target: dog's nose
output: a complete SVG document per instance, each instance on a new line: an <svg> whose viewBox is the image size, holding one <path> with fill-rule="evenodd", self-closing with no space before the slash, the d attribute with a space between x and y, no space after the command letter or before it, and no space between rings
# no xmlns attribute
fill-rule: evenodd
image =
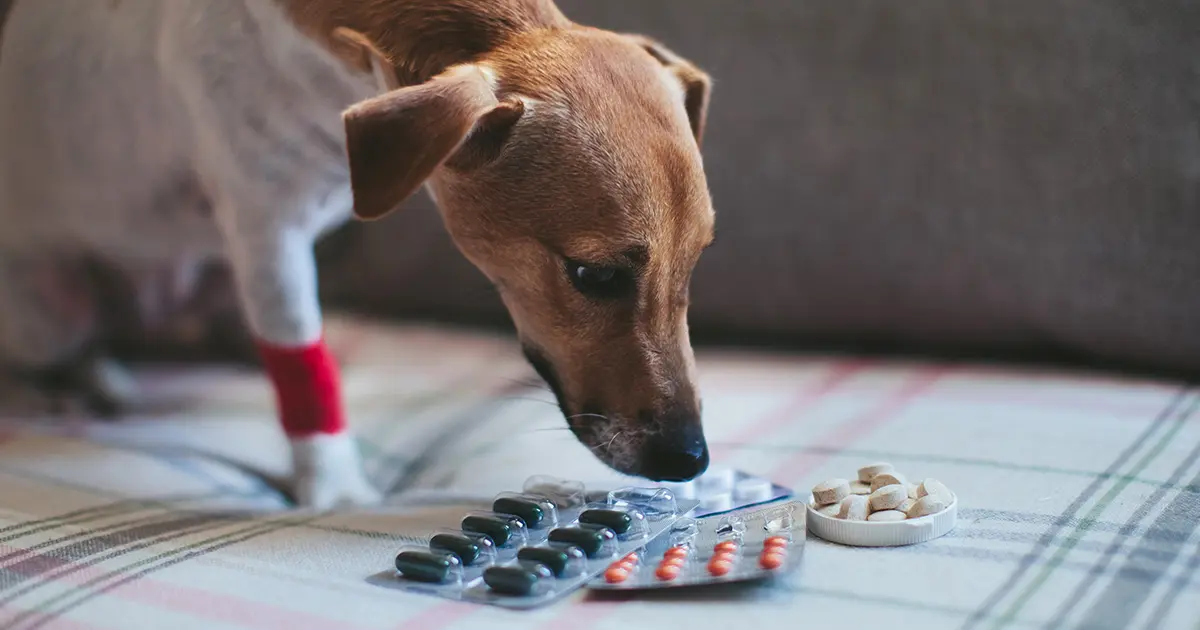
<svg viewBox="0 0 1200 630"><path fill-rule="evenodd" d="M649 438L642 447L641 462L641 471L643 476L653 481L670 482L681 482L690 480L702 474L708 468L710 456L702 431L698 428L662 433Z"/></svg>

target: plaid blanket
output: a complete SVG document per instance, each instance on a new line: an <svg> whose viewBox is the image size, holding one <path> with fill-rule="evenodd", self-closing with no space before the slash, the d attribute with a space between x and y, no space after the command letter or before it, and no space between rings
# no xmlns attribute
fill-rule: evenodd
<svg viewBox="0 0 1200 630"><path fill-rule="evenodd" d="M707 627L792 622L815 627L1044 628L1200 628L1200 391L1182 384L977 366L728 352L702 352L700 363L707 427L716 460L802 489L871 460L889 460L913 477L936 476L957 491L962 506L958 528L943 539L905 549L853 549L809 539L804 565L792 580L769 588L612 599L580 594L559 605L525 614L452 603L374 587L365 578L389 566L398 544L455 521L465 507L520 484L529 474L548 473L605 483L618 480L571 438L548 394L531 376L510 339L427 328L397 328L344 318L330 321L328 335L344 364L347 395L373 480L392 494L383 507L321 515L287 509L277 490L287 466L284 443L271 421L271 399L264 378L236 371L159 368L138 375L148 395L147 409L114 424L78 419L8 419L0 422L0 626L11 628L173 628L548 628Z"/></svg>

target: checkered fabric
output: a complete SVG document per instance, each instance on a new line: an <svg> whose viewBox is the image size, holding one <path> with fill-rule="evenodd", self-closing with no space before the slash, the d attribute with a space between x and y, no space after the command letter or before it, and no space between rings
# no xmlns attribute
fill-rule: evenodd
<svg viewBox="0 0 1200 630"><path fill-rule="evenodd" d="M704 353L699 357L708 431L716 460L802 489L876 459L891 461L912 477L939 477L960 495L959 527L943 539L901 549L853 549L809 539L803 568L788 583L745 591L602 599L582 593L547 609L519 613L416 596L371 585L367 578L388 568L400 543L456 521L464 508L541 472L605 483L618 481L569 435L549 395L530 375L511 339L424 328L399 328L339 318L329 323L328 335L343 364L352 423L360 433L371 479L393 493L386 506L324 515L288 510L277 489L286 467L285 442L273 424L267 381L257 374L160 368L140 374L148 408L123 421L9 419L0 424L0 626L25 629L400 628L516 628L743 627L785 623L810 627L1040 628L1200 628L1200 389L1178 384L975 366L742 353Z"/></svg>

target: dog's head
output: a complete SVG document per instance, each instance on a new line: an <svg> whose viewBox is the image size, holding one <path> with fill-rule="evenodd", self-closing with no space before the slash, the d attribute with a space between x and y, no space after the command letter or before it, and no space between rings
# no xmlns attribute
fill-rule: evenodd
<svg viewBox="0 0 1200 630"><path fill-rule="evenodd" d="M345 116L356 215L367 220L383 216L427 181L457 247L496 285L513 319L530 362L552 388L574 434L612 469L657 480L688 480L703 472L709 464L687 324L690 276L702 252L713 240L714 216L698 146L704 130L710 83L707 75L660 44L643 37L573 26L517 35L471 64L455 66L421 84L397 89L352 107Z"/></svg>

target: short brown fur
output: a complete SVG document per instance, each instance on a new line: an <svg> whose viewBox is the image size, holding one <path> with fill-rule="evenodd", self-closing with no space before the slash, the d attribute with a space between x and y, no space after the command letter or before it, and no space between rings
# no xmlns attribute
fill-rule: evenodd
<svg viewBox="0 0 1200 630"><path fill-rule="evenodd" d="M699 150L706 122L711 82L706 74L655 40L575 25L548 0L278 0L300 28L360 71L379 70L398 87L345 112L356 214L369 220L385 215L425 182L433 192L455 243L498 287L532 363L553 387L572 429L602 460L620 471L663 479L692 477L707 465L692 351L687 331L688 288L692 270L713 236L713 214ZM589 269L616 269L629 288L617 297L588 294L573 277L581 263Z"/></svg>

